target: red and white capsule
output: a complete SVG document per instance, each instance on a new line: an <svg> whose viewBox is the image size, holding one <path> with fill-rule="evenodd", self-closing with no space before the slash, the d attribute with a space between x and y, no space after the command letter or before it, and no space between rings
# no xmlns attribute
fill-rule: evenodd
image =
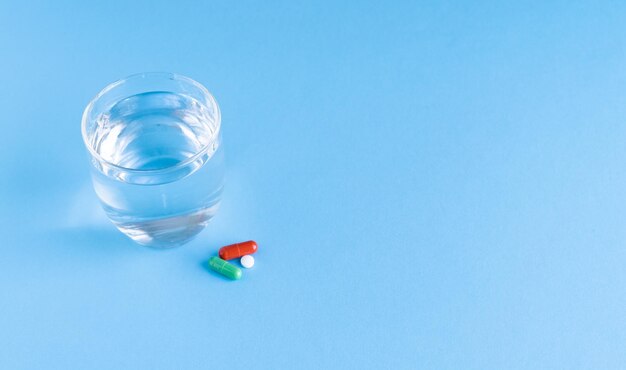
<svg viewBox="0 0 626 370"><path fill-rule="evenodd" d="M251 255L257 251L257 243L252 240L244 242L228 245L220 248L219 253L220 258L224 260L230 260L241 257L245 255Z"/></svg>

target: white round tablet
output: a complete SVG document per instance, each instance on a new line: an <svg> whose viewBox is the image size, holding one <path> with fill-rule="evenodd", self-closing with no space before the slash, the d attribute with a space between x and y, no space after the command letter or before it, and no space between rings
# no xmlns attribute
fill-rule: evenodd
<svg viewBox="0 0 626 370"><path fill-rule="evenodd" d="M240 262L242 266L246 268L250 268L254 266L255 261L252 255L245 255L241 257Z"/></svg>

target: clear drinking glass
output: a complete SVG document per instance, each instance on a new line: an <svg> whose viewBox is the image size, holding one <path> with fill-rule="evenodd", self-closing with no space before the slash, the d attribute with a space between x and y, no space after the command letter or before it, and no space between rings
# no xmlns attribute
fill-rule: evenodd
<svg viewBox="0 0 626 370"><path fill-rule="evenodd" d="M170 73L141 73L113 83L106 87L87 105L82 118L82 136L91 158L92 179L95 190L108 217L118 229L140 244L158 248L167 248L183 244L196 236L216 213L220 201L224 177L223 150L221 146L221 115L216 101L206 88L190 78Z"/></svg>

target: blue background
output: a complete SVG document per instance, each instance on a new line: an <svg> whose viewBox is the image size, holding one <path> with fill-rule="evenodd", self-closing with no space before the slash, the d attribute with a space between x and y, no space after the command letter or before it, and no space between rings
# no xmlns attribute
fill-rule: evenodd
<svg viewBox="0 0 626 370"><path fill-rule="evenodd" d="M526 2L269 2L241 1L204 2L1 2L0 9L0 369L134 369L219 368L243 369L624 368L626 364L626 9L620 2L574 1ZM78 129L83 108L102 87L115 80L141 71L172 71L192 77L212 90L223 110L223 130L228 161L228 182L221 212L199 238L178 250L159 252L133 245L106 220L91 188L87 157ZM206 270L204 264L222 245L249 239L258 240L257 265L238 282L229 282Z"/></svg>

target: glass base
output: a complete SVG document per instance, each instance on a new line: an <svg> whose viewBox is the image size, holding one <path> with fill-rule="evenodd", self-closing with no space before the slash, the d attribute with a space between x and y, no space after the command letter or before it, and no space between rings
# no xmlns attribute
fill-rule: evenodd
<svg viewBox="0 0 626 370"><path fill-rule="evenodd" d="M134 241L144 246L157 249L167 249L180 246L192 240L205 228L208 223L217 212L218 204L214 206L190 213L166 218L144 220L124 221L126 222L112 220L115 226Z"/></svg>

